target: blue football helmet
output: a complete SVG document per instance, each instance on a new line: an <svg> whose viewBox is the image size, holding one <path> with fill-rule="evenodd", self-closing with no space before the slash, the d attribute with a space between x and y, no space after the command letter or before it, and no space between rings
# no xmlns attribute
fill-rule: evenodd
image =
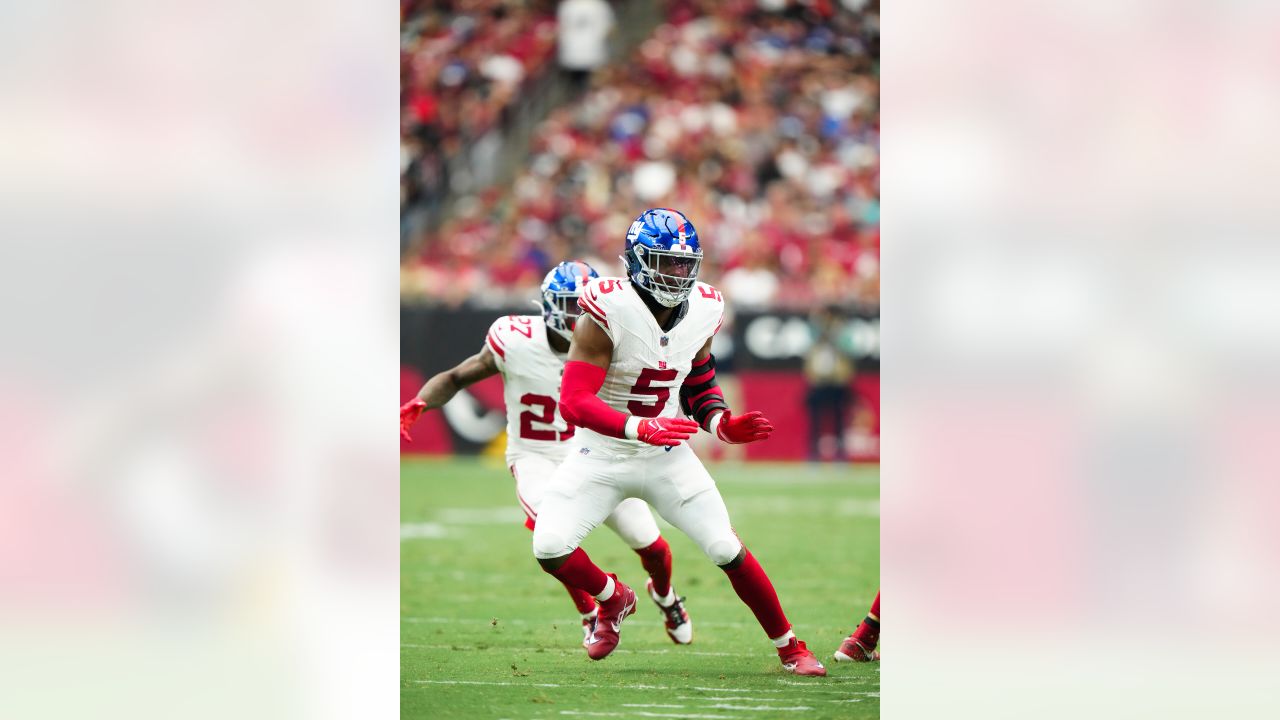
<svg viewBox="0 0 1280 720"><path fill-rule="evenodd" d="M580 312L576 302L587 279L599 277L598 272L583 261L565 261L554 267L545 277L541 286L541 305L546 326L567 340L571 340L575 321Z"/></svg>
<svg viewBox="0 0 1280 720"><path fill-rule="evenodd" d="M646 210L632 223L627 233L623 259L628 277L637 286L644 289L660 304L667 307L676 307L686 300L695 284L703 255L696 229L682 213L671 209L658 208Z"/></svg>

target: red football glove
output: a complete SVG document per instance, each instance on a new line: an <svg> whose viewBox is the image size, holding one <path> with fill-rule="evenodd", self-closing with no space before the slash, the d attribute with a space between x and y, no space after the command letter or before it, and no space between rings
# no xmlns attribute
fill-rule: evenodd
<svg viewBox="0 0 1280 720"><path fill-rule="evenodd" d="M767 439L773 431L773 427L760 411L754 411L738 416L733 416L726 410L722 414L716 426L716 434L722 441L733 444L743 444Z"/></svg>
<svg viewBox="0 0 1280 720"><path fill-rule="evenodd" d="M400 411L400 434L404 440L408 441L412 440L408 430L424 411L426 407L425 402L419 398L415 398L401 406Z"/></svg>
<svg viewBox="0 0 1280 720"><path fill-rule="evenodd" d="M699 429L697 423L689 419L677 418L655 418L641 420L638 429L638 440L656 446L676 446L696 433Z"/></svg>

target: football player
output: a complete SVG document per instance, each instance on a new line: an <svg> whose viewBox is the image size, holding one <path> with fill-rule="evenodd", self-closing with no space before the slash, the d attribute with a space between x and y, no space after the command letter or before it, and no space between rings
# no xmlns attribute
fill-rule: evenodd
<svg viewBox="0 0 1280 720"><path fill-rule="evenodd" d="M554 267L542 281L542 315L500 317L490 326L482 350L453 368L429 378L416 397L402 406L400 414L401 435L409 440L409 428L425 410L441 407L461 389L501 372L507 415L506 462L516 482L516 496L526 515L525 526L534 531L550 477L566 455L576 427L565 422L557 406L563 366L579 311L577 301L584 283L599 274L585 263L569 261ZM664 599L659 605L668 636L677 644L689 644L692 639L692 622L671 585L672 554L647 505L640 499L620 499L602 520L639 556L656 598ZM596 598L568 583L564 584L582 617L585 641L589 638L598 613Z"/></svg>
<svg viewBox="0 0 1280 720"><path fill-rule="evenodd" d="M854 632L847 638L843 642L834 654L834 659L838 662L874 662L880 660L880 654L877 648L880 634L880 595L878 591L876 597L867 615Z"/></svg>
<svg viewBox="0 0 1280 720"><path fill-rule="evenodd" d="M776 648L785 670L801 675L826 675L826 669L793 633L769 578L735 533L716 484L685 441L701 427L727 443L747 443L767 439L773 428L760 412L732 415L717 385L710 341L721 325L725 303L716 288L696 281L703 254L695 228L684 215L671 209L649 209L630 225L625 242L626 278L595 278L587 283L577 303L590 318L576 324L561 386L560 406L565 418L579 427L571 451L546 492L534 532L533 551L542 567L567 585L586 591L601 602L598 621L586 644L589 658L600 660L618 645L621 622L635 610L636 593L593 563L579 544L625 498L641 498L687 535L726 573L736 593L749 607ZM648 595L662 607L676 600L651 586Z"/></svg>

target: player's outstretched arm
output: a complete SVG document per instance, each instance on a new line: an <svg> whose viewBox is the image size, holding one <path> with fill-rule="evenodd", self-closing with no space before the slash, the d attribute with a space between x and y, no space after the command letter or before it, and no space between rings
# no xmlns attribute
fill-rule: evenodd
<svg viewBox="0 0 1280 720"><path fill-rule="evenodd" d="M680 395L681 408L703 428L716 434L722 441L734 444L748 443L767 439L773 430L771 423L757 410L737 416L731 414L716 380L714 358L710 351L712 340L709 338L693 360L692 367L681 388Z"/></svg>
<svg viewBox="0 0 1280 720"><path fill-rule="evenodd" d="M639 440L648 444L662 446L676 446L697 432L697 424L680 418L642 418L613 410L597 395L603 385L613 353L613 344L607 333L593 320L584 319L576 323L561 386L560 409L566 420L574 424L612 437Z"/></svg>
<svg viewBox="0 0 1280 720"><path fill-rule="evenodd" d="M400 410L400 425L402 438L410 440L409 429L424 411L439 408L455 396L458 391L499 372L494 356L487 345L480 351L449 370L436 374L427 381L414 399L404 404Z"/></svg>

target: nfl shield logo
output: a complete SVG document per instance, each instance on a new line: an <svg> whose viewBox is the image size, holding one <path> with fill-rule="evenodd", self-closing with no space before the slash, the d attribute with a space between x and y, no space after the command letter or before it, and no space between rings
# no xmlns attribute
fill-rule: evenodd
<svg viewBox="0 0 1280 720"><path fill-rule="evenodd" d="M668 336L660 336L660 345L665 348L668 344L669 340Z"/></svg>

